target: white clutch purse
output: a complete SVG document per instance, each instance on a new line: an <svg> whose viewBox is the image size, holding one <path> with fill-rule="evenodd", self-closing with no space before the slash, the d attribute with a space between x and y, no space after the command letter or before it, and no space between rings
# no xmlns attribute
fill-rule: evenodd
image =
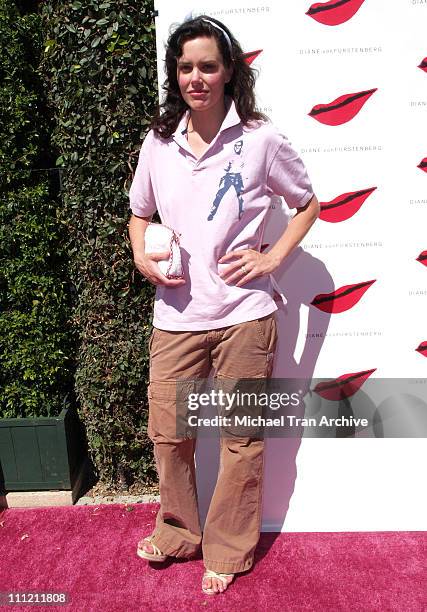
<svg viewBox="0 0 427 612"><path fill-rule="evenodd" d="M157 262L160 270L167 278L184 278L183 272L179 242L179 235L171 228L163 224L149 222L145 232L144 240L145 244L145 253L152 253L169 251L170 255L168 260L161 260Z"/></svg>

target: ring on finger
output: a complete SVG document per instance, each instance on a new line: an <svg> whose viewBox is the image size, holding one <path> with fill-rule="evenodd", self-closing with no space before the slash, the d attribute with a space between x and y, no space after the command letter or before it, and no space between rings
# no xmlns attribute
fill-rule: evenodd
<svg viewBox="0 0 427 612"><path fill-rule="evenodd" d="M242 265L241 268L242 271L245 275L247 271L245 265Z"/></svg>

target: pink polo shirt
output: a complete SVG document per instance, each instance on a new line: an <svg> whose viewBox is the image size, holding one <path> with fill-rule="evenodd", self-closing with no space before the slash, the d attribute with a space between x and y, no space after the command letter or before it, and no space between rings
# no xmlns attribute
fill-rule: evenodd
<svg viewBox="0 0 427 612"><path fill-rule="evenodd" d="M189 110L184 114L174 134L169 139L163 139L150 129L142 145L134 178L129 192L130 208L136 216L150 216L157 209L162 222L181 234L180 243L186 285L178 287L157 286L154 310L153 325L159 329L177 331L190 331L216 329L259 318L277 310L270 275L264 275L248 282L243 287L235 287L235 280L229 284L219 277L219 272L231 263L218 264L218 259L230 250L247 249L260 250L266 218L273 194L283 196L289 207L303 207L313 196L312 186L304 165L286 137L269 122L252 122L249 127L243 126L231 97L226 95L227 113L217 135L199 159L195 156L186 139L186 128L189 118Z"/></svg>

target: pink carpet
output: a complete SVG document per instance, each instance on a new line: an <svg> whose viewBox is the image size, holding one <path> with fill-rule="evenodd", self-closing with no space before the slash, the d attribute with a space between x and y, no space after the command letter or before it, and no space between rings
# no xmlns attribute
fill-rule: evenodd
<svg viewBox="0 0 427 612"><path fill-rule="evenodd" d="M69 592L70 604L63 606L27 606L17 605L3 609L24 610L131 612L142 610L223 610L234 612L243 608L247 611L279 610L294 611L391 611L420 612L427 610L426 593L427 579L426 566L427 532L263 533L256 554L255 565L249 572L240 575L224 594L208 596L201 592L202 558L151 565L136 556L136 545L141 536L151 533L158 504L115 505L55 507L35 509L8 509L0 514L0 591L40 591Z"/></svg>

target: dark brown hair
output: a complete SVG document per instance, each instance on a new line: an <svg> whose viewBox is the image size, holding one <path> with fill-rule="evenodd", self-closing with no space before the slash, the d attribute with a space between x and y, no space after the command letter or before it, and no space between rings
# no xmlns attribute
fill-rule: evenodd
<svg viewBox="0 0 427 612"><path fill-rule="evenodd" d="M255 71L245 60L241 46L228 29L223 23L207 15L201 15L193 19L184 21L169 36L166 47L165 68L167 77L162 88L166 93L164 101L160 106L150 125L154 132L164 138L169 138L176 129L184 113L189 107L183 99L180 90L177 79L177 59L182 56L184 42L200 36L212 37L216 40L225 68L233 67L233 73L230 81L225 84L224 93L230 95L234 100L237 112L244 126L251 120L260 120L269 121L267 116L256 110L254 89L256 77ZM231 43L231 53L226 39L223 33L210 23L202 20L208 19L227 32Z"/></svg>

